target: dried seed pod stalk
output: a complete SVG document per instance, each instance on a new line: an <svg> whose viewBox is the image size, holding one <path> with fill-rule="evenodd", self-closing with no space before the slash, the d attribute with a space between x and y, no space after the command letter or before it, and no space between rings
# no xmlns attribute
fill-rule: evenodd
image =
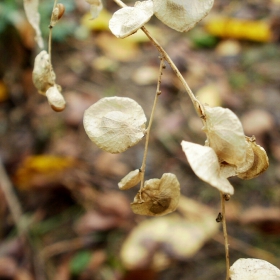
<svg viewBox="0 0 280 280"><path fill-rule="evenodd" d="M86 110L85 112L83 121L85 130L90 139L102 150L112 153L120 153L135 145L142 139L145 134L145 129L146 117L142 108L137 102L132 99L123 97L109 97L101 99Z"/></svg>
<svg viewBox="0 0 280 280"><path fill-rule="evenodd" d="M144 187L138 192L134 199L134 203L131 203L131 207L134 213L142 215L155 216L161 216L169 213L175 211L177 207L179 202L180 192L180 185L175 175L170 173L164 173L161 179L152 179L145 181Z"/></svg>

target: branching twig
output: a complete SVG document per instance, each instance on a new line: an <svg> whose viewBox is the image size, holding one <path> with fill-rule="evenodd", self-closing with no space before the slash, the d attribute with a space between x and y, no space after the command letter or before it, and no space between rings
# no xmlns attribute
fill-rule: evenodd
<svg viewBox="0 0 280 280"><path fill-rule="evenodd" d="M146 164L146 160L148 149L149 140L150 132L153 120L155 109L157 103L158 97L161 93L160 88L162 73L163 70L165 65L164 66L164 61L162 57L160 57L160 64L158 78L157 87L153 105L150 118L149 124L146 131L146 138L144 154L142 163L141 168L142 177L141 178L141 185L140 190L142 190L144 183L144 179Z"/></svg>
<svg viewBox="0 0 280 280"><path fill-rule="evenodd" d="M176 75L183 85L189 96L199 117L203 118L205 115L203 109L203 108L198 100L195 96L190 88L182 75L172 60L167 53L161 46L157 41L155 38L153 38L149 31L143 26L141 29L155 46L164 60L166 60ZM121 7L126 7L126 5L120 0L113 0Z"/></svg>

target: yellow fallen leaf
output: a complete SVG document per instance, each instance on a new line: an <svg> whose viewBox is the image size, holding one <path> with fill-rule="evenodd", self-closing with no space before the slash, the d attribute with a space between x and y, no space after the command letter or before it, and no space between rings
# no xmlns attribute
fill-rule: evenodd
<svg viewBox="0 0 280 280"><path fill-rule="evenodd" d="M103 51L106 56L117 61L124 61L122 62L134 60L138 56L140 51L139 52L138 44L135 42L125 39L119 39L115 37L115 36L108 33L100 33L96 38L96 43Z"/></svg>
<svg viewBox="0 0 280 280"><path fill-rule="evenodd" d="M2 102L8 99L8 93L7 88L4 82L0 80L0 102Z"/></svg>
<svg viewBox="0 0 280 280"><path fill-rule="evenodd" d="M81 25L86 27L91 30L100 31L107 31L109 30L108 23L112 16L113 15L106 10L104 8L100 13L98 17L96 19L92 19L92 15L89 13L85 14L82 18L81 21Z"/></svg>
<svg viewBox="0 0 280 280"><path fill-rule="evenodd" d="M270 30L270 26L268 21L258 20L249 20L234 18L218 17L214 17L208 21L205 25L206 30L211 34L215 36L221 37L250 40L261 42L268 42L272 40L272 31Z"/></svg>
<svg viewBox="0 0 280 280"><path fill-rule="evenodd" d="M76 161L72 158L68 157L63 157L48 155L38 155L36 156L30 156L25 159L17 170L14 176L14 182L18 188L27 190L35 187L35 189L39 185L49 184L57 181L62 178L62 174L68 169L72 168L76 165Z"/></svg>

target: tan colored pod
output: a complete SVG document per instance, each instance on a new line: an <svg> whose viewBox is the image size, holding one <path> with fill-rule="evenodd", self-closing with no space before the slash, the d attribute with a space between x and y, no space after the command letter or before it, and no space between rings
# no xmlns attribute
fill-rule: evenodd
<svg viewBox="0 0 280 280"><path fill-rule="evenodd" d="M237 176L242 179L251 179L256 177L262 173L268 168L269 164L269 160L267 156L266 151L260 146L256 144L255 139L253 136L249 142L253 150L254 154L254 160L253 164L250 169L249 169L245 172L241 173L237 173Z"/></svg>
<svg viewBox="0 0 280 280"><path fill-rule="evenodd" d="M66 103L64 98L60 91L59 90L57 85L53 85L55 86L49 88L46 92L46 96L51 107L54 111L59 112L64 110L65 108Z"/></svg>
<svg viewBox="0 0 280 280"><path fill-rule="evenodd" d="M171 173L164 173L161 179L151 179L146 181L142 190L139 191L135 197L133 203L131 203L131 207L134 213L137 214L151 216L161 216L169 213L175 211L178 205L180 196L180 185L175 175Z"/></svg>
<svg viewBox="0 0 280 280"><path fill-rule="evenodd" d="M54 86L56 77L51 65L49 53L48 55L47 51L43 50L36 56L32 75L33 82L35 86L39 92L40 93L44 95L48 89L50 87Z"/></svg>
<svg viewBox="0 0 280 280"><path fill-rule="evenodd" d="M84 114L83 122L85 130L90 139L102 150L112 153L121 153L138 143L144 136L146 131L145 127L146 117L142 108L137 102L132 99L125 97L116 97L107 97L101 99L86 110Z"/></svg>
<svg viewBox="0 0 280 280"><path fill-rule="evenodd" d="M129 172L118 184L119 189L122 190L126 190L131 188L137 185L141 180L141 173L139 169L136 169L136 170Z"/></svg>
<svg viewBox="0 0 280 280"><path fill-rule="evenodd" d="M63 15L65 11L65 7L62 3L58 3L54 9L53 8L51 19L50 26L53 27L54 27L59 20Z"/></svg>

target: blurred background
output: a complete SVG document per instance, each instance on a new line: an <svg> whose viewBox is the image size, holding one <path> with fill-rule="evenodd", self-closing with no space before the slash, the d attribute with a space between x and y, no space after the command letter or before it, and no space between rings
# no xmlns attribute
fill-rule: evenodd
<svg viewBox="0 0 280 280"><path fill-rule="evenodd" d="M62 86L67 105L63 112L57 113L50 108L45 97L38 94L32 83L33 60L39 51L34 40L34 32L25 17L22 0L5 0L0 3L0 270L0 279L35 280L40 279L149 280L189 279L212 280L225 278L225 258L221 225L215 221L219 211L219 192L197 178L189 167L180 145L182 139L204 145L205 135L201 130L202 126L183 87L168 65L164 71L160 96L152 129L147 162L146 179L159 178L166 172L174 173L180 181L182 196L177 212L160 218L150 218L134 215L129 206L138 190L134 188L125 192L118 190L117 184L128 172L141 166L144 148L144 141L121 154L113 155L99 150L87 137L82 124L84 110L104 96L124 96L132 98L140 104L149 118L155 93L159 65L158 52L141 31L126 39L116 39L108 28L108 21L118 8L114 1L107 1L98 19L91 20L88 3L83 0L62 0L67 10L53 31L52 60L58 83ZM266 149L271 165L265 173L252 180L230 179L236 192L226 204L231 264L239 258L260 258L280 267L280 52L279 44L280 0L234 1L216 0L210 14L188 33L180 33L168 28L154 16L146 26L172 58L193 91L203 103L230 108L241 119L246 136L255 135L258 144ZM46 47L48 36L48 28L53 1L40 0L41 27Z"/></svg>

